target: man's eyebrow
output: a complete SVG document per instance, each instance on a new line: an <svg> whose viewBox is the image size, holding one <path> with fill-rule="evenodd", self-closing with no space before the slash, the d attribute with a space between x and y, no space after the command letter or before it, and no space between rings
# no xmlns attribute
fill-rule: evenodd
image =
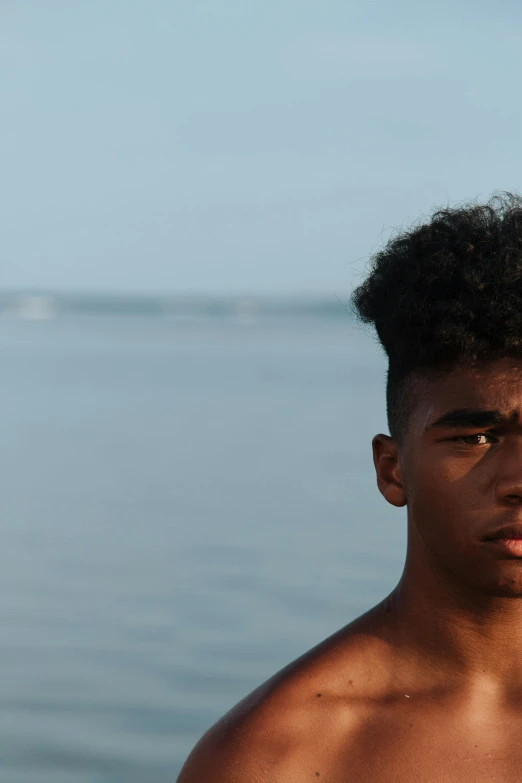
<svg viewBox="0 0 522 783"><path fill-rule="evenodd" d="M464 408L462 409L455 409L448 412L435 421L428 425L428 429L434 427L484 427L508 422L510 419L497 410L472 409Z"/></svg>

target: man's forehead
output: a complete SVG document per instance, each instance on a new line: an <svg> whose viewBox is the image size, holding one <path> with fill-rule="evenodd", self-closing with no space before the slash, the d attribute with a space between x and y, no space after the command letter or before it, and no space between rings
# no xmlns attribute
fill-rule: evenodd
<svg viewBox="0 0 522 783"><path fill-rule="evenodd" d="M436 379L419 384L414 417L423 428L453 410L497 411L503 418L522 421L522 360L511 359L474 367L458 368L442 375Z"/></svg>
<svg viewBox="0 0 522 783"><path fill-rule="evenodd" d="M443 399L468 399L487 404L494 399L499 403L508 404L510 399L522 398L522 361L503 360L493 364L467 368L459 368L439 377L432 386L431 390L434 397L439 397Z"/></svg>

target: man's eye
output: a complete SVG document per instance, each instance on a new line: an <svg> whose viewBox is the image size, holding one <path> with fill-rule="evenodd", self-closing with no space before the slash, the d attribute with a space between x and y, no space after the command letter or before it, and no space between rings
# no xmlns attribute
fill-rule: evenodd
<svg viewBox="0 0 522 783"><path fill-rule="evenodd" d="M494 436L490 433L478 433L473 435L465 436L460 436L454 439L458 442L464 443L467 445L486 445L495 441Z"/></svg>

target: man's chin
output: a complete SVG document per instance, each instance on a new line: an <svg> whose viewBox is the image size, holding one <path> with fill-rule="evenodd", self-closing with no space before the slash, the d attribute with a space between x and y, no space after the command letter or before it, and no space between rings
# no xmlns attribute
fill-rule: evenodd
<svg viewBox="0 0 522 783"><path fill-rule="evenodd" d="M514 576L511 576L500 579L483 587L483 592L490 595L491 597L506 598L522 598L522 574Z"/></svg>

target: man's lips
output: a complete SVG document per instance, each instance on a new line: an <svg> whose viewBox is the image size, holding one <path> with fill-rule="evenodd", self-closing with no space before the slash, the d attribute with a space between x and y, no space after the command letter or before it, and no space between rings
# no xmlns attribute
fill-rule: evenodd
<svg viewBox="0 0 522 783"><path fill-rule="evenodd" d="M483 541L501 551L513 557L522 558L522 524L515 524L498 528L484 536Z"/></svg>
<svg viewBox="0 0 522 783"><path fill-rule="evenodd" d="M522 524L517 524L500 527L488 533L482 539L486 541L501 540L513 540L522 539Z"/></svg>

